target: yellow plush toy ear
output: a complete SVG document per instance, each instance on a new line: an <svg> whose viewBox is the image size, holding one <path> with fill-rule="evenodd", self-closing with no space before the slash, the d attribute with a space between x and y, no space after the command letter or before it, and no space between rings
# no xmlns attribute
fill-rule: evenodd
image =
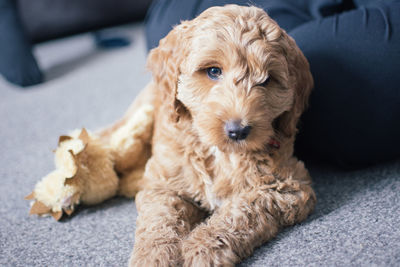
<svg viewBox="0 0 400 267"><path fill-rule="evenodd" d="M172 121L178 121L181 115L182 116L188 113L184 106L176 97L178 85L178 80L180 73L180 66L185 58L187 57L188 50L187 48L190 40L188 32L190 29L190 21L184 21L173 29L167 36L160 41L159 46L151 50L148 57L147 65L153 74L153 78L158 87L162 92L164 100L170 105L171 117Z"/></svg>

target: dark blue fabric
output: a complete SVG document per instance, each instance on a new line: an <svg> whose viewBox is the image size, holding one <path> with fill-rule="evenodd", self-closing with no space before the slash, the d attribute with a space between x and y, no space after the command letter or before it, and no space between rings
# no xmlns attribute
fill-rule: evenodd
<svg viewBox="0 0 400 267"><path fill-rule="evenodd" d="M30 86L42 82L43 78L42 74L32 53L32 49L30 44L24 33L16 12L15 2L11 0L0 0L0 73L9 81L18 85L25 86Z"/></svg>
<svg viewBox="0 0 400 267"><path fill-rule="evenodd" d="M400 1L392 1L308 0L263 0L249 2L266 10L273 19L293 37L309 61L315 82L315 88L311 96L310 107L303 116L300 125L300 133L296 142L296 154L302 158L322 160L352 167L367 165L400 157ZM167 1L161 0L154 2L147 18L146 34L149 49L157 46L159 40L167 34L173 25L178 24L180 20L193 18L207 8L214 5L223 5L229 3L248 5L249 1L173 0Z"/></svg>
<svg viewBox="0 0 400 267"><path fill-rule="evenodd" d="M400 2L389 5L381 4L371 5L301 25L290 32L310 62L311 69L315 82L315 88L311 98L309 110L303 115L301 132L298 137L297 147L299 152L306 152L349 165L367 164L396 158L400 156L400 15Z"/></svg>

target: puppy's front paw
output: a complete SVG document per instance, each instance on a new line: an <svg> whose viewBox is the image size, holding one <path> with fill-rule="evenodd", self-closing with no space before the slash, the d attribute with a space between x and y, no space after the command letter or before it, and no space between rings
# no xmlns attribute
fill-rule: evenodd
<svg viewBox="0 0 400 267"><path fill-rule="evenodd" d="M56 169L37 183L33 192L25 198L34 200L29 214L45 215L50 214L58 221L64 212L70 215L74 210L75 206L81 202L88 204L94 204L114 195L115 195L118 184L118 179L113 169L113 163L107 150L84 130L74 132L69 136L61 136L59 140L59 145L55 152L55 161Z"/></svg>
<svg viewBox="0 0 400 267"><path fill-rule="evenodd" d="M130 259L129 266L131 267L154 266L161 267L178 266L182 266L182 261L181 257L180 248L177 244L169 244L153 244L149 247L135 248Z"/></svg>
<svg viewBox="0 0 400 267"><path fill-rule="evenodd" d="M203 267L212 266L234 266L235 262L239 262L239 257L233 252L231 248L225 240L216 233L210 232L206 227L202 226L198 226L190 235L187 239L183 241L182 248L182 253L184 260L184 267L195 266Z"/></svg>

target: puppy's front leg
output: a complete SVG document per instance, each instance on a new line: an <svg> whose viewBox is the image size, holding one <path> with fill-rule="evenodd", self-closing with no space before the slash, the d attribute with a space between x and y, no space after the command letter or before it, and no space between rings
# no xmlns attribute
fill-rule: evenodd
<svg viewBox="0 0 400 267"><path fill-rule="evenodd" d="M243 258L250 255L255 247L260 245L265 241L273 237L278 232L278 223L276 219L257 203L253 203L249 198L241 197L225 203L215 211L213 215L204 223L198 226L192 231L187 239L183 242L182 251L184 258L184 266L233 266Z"/></svg>
<svg viewBox="0 0 400 267"><path fill-rule="evenodd" d="M196 227L182 245L182 252L184 259L184 266L232 266L251 254L254 248L259 246L276 235L280 227L298 222L304 219L313 208L315 201L315 197L311 187L305 185L303 189L297 188L297 192L293 187L288 191L281 191L277 188L262 192L247 192L240 195L234 199L226 202L204 223Z"/></svg>
<svg viewBox="0 0 400 267"><path fill-rule="evenodd" d="M166 189L153 189L139 192L136 197L136 204L139 214L136 224L135 243L133 252L130 261L130 266L135 266L139 267L146 266L178 266L182 265L181 247L181 240L186 237L194 224L201 219L204 213L192 204L184 200L173 191Z"/></svg>

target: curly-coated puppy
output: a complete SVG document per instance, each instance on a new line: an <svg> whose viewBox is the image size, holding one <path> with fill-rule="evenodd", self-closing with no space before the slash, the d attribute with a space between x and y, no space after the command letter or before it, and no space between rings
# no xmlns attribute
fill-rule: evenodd
<svg viewBox="0 0 400 267"><path fill-rule="evenodd" d="M312 210L316 201L309 175L302 162L292 156L297 122L306 105L313 83L307 61L293 40L260 8L229 5L210 8L193 20L183 22L172 30L149 55L148 64L154 79L141 93L123 120L95 135L84 130L61 138L56 154L57 169L39 183L30 197L36 200L31 213L50 213L58 220L64 211L69 214L77 203L97 203L116 194L135 196L138 213L135 242L130 262L130 266L230 266L251 254L253 249L275 236L280 228L304 220ZM56 183L58 191L50 190Z"/></svg>
<svg viewBox="0 0 400 267"><path fill-rule="evenodd" d="M293 157L293 145L296 132L296 124L305 106L313 83L307 61L293 40L262 10L255 7L230 6L209 8L193 21L185 21L171 31L149 55L149 65L154 77L154 85L159 93L155 118L152 156L147 164L145 178L148 182L148 187L137 195L136 202L139 213L134 250L131 259L131 266L161 265L210 266L224 266L231 265L250 255L255 248L275 235L280 227L293 224L305 219L314 206L315 198L309 175L302 162ZM203 210L209 216L205 218Z"/></svg>

